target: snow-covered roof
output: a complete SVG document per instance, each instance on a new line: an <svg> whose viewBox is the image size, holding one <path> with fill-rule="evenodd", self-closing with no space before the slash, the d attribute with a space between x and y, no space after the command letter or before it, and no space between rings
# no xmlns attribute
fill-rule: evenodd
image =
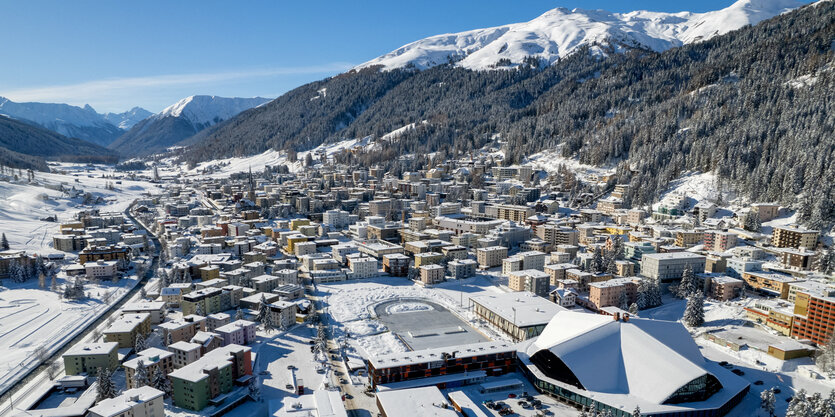
<svg viewBox="0 0 835 417"><path fill-rule="evenodd" d="M457 417L458 415L452 408L438 388L434 386L408 389L379 391L377 394L377 401L385 415L391 417L403 416L414 417Z"/></svg>
<svg viewBox="0 0 835 417"><path fill-rule="evenodd" d="M528 346L526 353L532 356L540 350L549 350L571 370L585 389L591 391L634 396L655 404L661 404L681 387L699 377L709 373L705 368L705 362L688 332L680 323L645 319L615 320L609 316L567 311L562 311L556 315L536 340Z"/></svg>

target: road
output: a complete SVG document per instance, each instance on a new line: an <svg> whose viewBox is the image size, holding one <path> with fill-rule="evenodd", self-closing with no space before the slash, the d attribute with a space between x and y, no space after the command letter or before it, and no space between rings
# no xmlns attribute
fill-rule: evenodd
<svg viewBox="0 0 835 417"><path fill-rule="evenodd" d="M48 375L48 365L55 360L62 365L61 356L71 347L78 343L92 341L90 335L97 328L105 329L109 324L109 318L115 314L119 314L118 310L126 303L137 298L141 289L146 286L158 267L159 253L159 242L155 235L132 215L129 207L124 214L138 226L145 230L151 238L154 252L152 265L147 271L144 277L129 292L113 305L96 320L91 323L81 332L66 343L52 355L43 361L41 365L28 372L26 376L6 391L3 395L3 401L0 405L0 416L10 415L14 404L27 405L32 404L43 392L43 386L51 381Z"/></svg>

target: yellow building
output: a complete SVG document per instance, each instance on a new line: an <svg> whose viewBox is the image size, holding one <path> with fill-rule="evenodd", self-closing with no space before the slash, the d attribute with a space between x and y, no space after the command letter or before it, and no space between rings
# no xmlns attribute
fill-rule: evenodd
<svg viewBox="0 0 835 417"><path fill-rule="evenodd" d="M310 224L310 220L308 219L294 219L290 221L290 228L293 230L298 230L298 228L302 226L306 226Z"/></svg>
<svg viewBox="0 0 835 417"><path fill-rule="evenodd" d="M421 253L415 254L414 259L414 264L417 269L421 266L433 264L437 264L443 259L443 255L441 253L433 252L426 253Z"/></svg>

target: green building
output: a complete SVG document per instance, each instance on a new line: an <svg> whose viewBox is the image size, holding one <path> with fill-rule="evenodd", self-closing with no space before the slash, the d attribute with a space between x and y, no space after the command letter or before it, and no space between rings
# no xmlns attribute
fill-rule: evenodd
<svg viewBox="0 0 835 417"><path fill-rule="evenodd" d="M99 343L77 344L61 356L64 361L66 375L78 375L84 373L91 375L95 375L99 367L113 370L119 366L117 351L118 353L118 343L114 342Z"/></svg>
<svg viewBox="0 0 835 417"><path fill-rule="evenodd" d="M211 351L201 358L194 362L174 371L169 374L173 390L172 398L174 405L191 410L198 411L212 404L214 399L226 393L230 392L237 381L243 382L244 377L252 374L251 365L251 351L249 347L232 344Z"/></svg>

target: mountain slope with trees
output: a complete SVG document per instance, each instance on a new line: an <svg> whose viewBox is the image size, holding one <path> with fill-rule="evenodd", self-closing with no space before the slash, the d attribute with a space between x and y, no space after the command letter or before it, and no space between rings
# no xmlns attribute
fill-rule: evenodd
<svg viewBox="0 0 835 417"><path fill-rule="evenodd" d="M119 159L115 153L107 149L80 139L66 137L43 128L6 117L0 115L0 164L8 167L46 170L44 159L65 161L84 162L114 163Z"/></svg>
<svg viewBox="0 0 835 417"><path fill-rule="evenodd" d="M507 142L508 163L524 162L525 157L541 150L559 148L564 155L591 164L619 164L618 181L632 183L628 204L651 204L670 182L687 170L712 171L752 200L775 201L800 208L802 221L816 228L835 218L835 163L835 114L833 104L835 85L835 2L825 0L724 35L660 53L633 48L624 53L591 54L588 46L548 67L532 56L512 70L473 71L446 64L421 71L408 68L381 71L372 67L302 86L264 106L248 111L188 140L193 146L182 155L189 162L259 153L269 149L305 150L326 142L370 136L376 138L413 122L417 128L403 132L395 142L380 141L375 153L339 156L371 163L380 163L390 169L416 169L431 163L423 156L434 151L441 159L482 147L498 135ZM405 153L418 155L411 163L397 158Z"/></svg>

